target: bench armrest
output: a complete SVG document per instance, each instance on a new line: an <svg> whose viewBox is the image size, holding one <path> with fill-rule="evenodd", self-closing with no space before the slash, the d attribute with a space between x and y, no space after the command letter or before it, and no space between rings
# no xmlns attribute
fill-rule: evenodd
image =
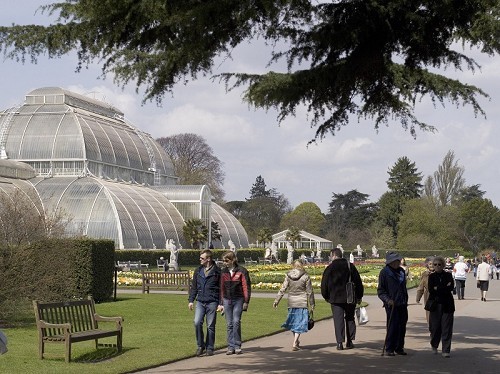
<svg viewBox="0 0 500 374"><path fill-rule="evenodd" d="M41 328L57 328L66 330L69 332L71 329L71 324L69 323L60 323L62 324L49 323L43 320L39 320L37 323L38 327Z"/></svg>
<svg viewBox="0 0 500 374"><path fill-rule="evenodd" d="M101 316L96 313L95 312L94 317L95 321L100 322L115 322L116 324L116 328L119 329L122 327L123 319L123 317L109 317Z"/></svg>

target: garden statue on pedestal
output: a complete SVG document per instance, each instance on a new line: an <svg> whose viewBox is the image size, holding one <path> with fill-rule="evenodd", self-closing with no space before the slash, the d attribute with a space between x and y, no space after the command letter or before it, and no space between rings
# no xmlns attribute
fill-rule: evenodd
<svg viewBox="0 0 500 374"><path fill-rule="evenodd" d="M341 250L343 256L344 253L344 250L342 246L342 244L338 244L337 247L338 248Z"/></svg>
<svg viewBox="0 0 500 374"><path fill-rule="evenodd" d="M271 260L272 259L271 256L271 249L270 247L266 247L265 254L264 258L267 260Z"/></svg>
<svg viewBox="0 0 500 374"><path fill-rule="evenodd" d="M178 250L173 239L170 239L167 241L168 245L168 249L170 250L170 254L169 271L177 271L179 270L178 259Z"/></svg>
<svg viewBox="0 0 500 374"><path fill-rule="evenodd" d="M358 244L356 249L357 251L357 253L358 257L362 257L362 250L359 244Z"/></svg>
<svg viewBox="0 0 500 374"><path fill-rule="evenodd" d="M290 242L287 242L287 264L292 264L293 260L293 257L294 249Z"/></svg>
<svg viewBox="0 0 500 374"><path fill-rule="evenodd" d="M235 254L236 256L236 250L237 252L235 245L231 239L229 239L228 244L229 250Z"/></svg>
<svg viewBox="0 0 500 374"><path fill-rule="evenodd" d="M317 248L316 255L316 260L320 262L322 261L322 252L321 248Z"/></svg>
<svg viewBox="0 0 500 374"><path fill-rule="evenodd" d="M278 252L277 247L275 242L272 242L271 249L271 262L278 262Z"/></svg>
<svg viewBox="0 0 500 374"><path fill-rule="evenodd" d="M372 252L372 257L377 258L379 257L378 250L375 245L373 245L371 250Z"/></svg>

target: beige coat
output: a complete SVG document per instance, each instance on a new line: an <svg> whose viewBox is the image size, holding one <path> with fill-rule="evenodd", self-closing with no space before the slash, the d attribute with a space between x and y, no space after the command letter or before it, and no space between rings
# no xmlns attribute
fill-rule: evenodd
<svg viewBox="0 0 500 374"><path fill-rule="evenodd" d="M288 308L310 308L314 310L315 302L311 279L305 270L296 269L292 269L286 276L281 288L279 291L274 303L278 304L286 292L288 292Z"/></svg>
<svg viewBox="0 0 500 374"><path fill-rule="evenodd" d="M427 301L429 297L428 281L430 272L427 270L422 273L420 283L417 289L416 296L416 302L419 303L423 295L424 301L424 306ZM428 323L429 321L429 311L426 311L426 317Z"/></svg>

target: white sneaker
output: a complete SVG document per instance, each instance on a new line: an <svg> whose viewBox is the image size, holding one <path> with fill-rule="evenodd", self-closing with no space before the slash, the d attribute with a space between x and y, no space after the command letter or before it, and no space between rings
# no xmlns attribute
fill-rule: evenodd
<svg viewBox="0 0 500 374"><path fill-rule="evenodd" d="M432 347L432 350L433 354L438 354L438 352L437 348Z"/></svg>
<svg viewBox="0 0 500 374"><path fill-rule="evenodd" d="M442 356L445 358L450 358L450 353L442 353Z"/></svg>

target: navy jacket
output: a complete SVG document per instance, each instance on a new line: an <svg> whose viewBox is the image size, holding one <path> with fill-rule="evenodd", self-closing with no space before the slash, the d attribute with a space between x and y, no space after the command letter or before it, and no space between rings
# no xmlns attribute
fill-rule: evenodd
<svg viewBox="0 0 500 374"><path fill-rule="evenodd" d="M377 292L379 297L383 302L386 307L389 300L393 300L396 306L407 306L408 302L408 294L406 284L406 277L404 269L400 267L397 270L393 269L387 264L380 272Z"/></svg>
<svg viewBox="0 0 500 374"><path fill-rule="evenodd" d="M219 303L220 295L221 271L219 267L214 263L209 273L206 276L204 270L205 266L200 266L195 270L189 291L189 302L194 302L194 300L205 303L215 302Z"/></svg>

